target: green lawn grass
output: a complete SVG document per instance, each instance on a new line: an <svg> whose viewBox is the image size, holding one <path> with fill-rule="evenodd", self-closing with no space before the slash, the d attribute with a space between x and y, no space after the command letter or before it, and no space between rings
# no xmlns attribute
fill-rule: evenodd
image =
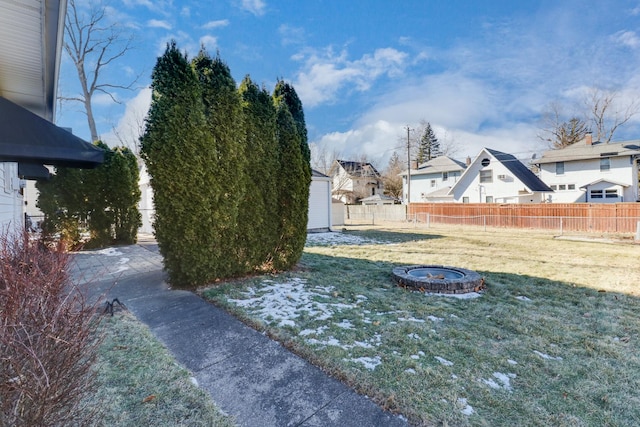
<svg viewBox="0 0 640 427"><path fill-rule="evenodd" d="M640 337L640 269L637 262L640 246L560 240L545 232L448 228L407 229L361 228L341 234L341 239L324 241L310 238L297 271L224 283L203 291L204 295L251 324L261 329L387 408L405 415L413 425L453 425L640 426L640 356L638 344ZM422 294L396 287L391 274L393 267L410 264L442 264L474 269L486 278L487 290L478 298L462 299Z"/></svg>
<svg viewBox="0 0 640 427"><path fill-rule="evenodd" d="M150 332L146 327L127 312L120 312L111 317L104 317L100 329L105 335L99 350L98 360L95 366L97 373L97 392L88 400L88 409L98 411L98 426L207 426L231 427L235 425L230 418L223 415L214 405L209 395L193 383L189 372L177 364L165 348Z"/></svg>

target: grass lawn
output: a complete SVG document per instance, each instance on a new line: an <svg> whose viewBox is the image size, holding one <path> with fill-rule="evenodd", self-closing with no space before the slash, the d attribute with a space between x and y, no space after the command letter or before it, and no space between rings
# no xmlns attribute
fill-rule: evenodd
<svg viewBox="0 0 640 427"><path fill-rule="evenodd" d="M189 372L177 364L167 350L150 332L147 327L138 321L129 312L120 312L111 317L104 317L102 327L106 336L99 350L98 361L96 365L98 385L97 393L88 401L88 408L97 410L99 415L99 426L177 426L230 427L235 426L231 419L223 415L214 405L209 395L193 383Z"/></svg>
<svg viewBox="0 0 640 427"><path fill-rule="evenodd" d="M205 296L278 340L384 406L407 417L412 425L459 425L640 426L640 264L640 246L631 244L610 244L556 239L550 234L536 231L464 229L456 226L427 229L352 228L344 233L310 235L298 270L279 275L258 277L224 283L203 291ZM392 268L410 264L441 264L473 269L485 277L488 289L473 299L429 295L398 288L392 280Z"/></svg>

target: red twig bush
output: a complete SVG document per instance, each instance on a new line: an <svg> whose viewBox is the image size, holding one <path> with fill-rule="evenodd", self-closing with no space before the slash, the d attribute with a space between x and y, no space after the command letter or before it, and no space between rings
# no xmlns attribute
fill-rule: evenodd
<svg viewBox="0 0 640 427"><path fill-rule="evenodd" d="M61 249L46 248L40 242L30 241L27 235L15 236L5 231L0 236L0 426L53 426L90 423L93 415L83 404L87 396L94 391L94 375L92 365L96 357L98 348L96 307L88 305L81 294L73 289L68 271L70 256Z"/></svg>

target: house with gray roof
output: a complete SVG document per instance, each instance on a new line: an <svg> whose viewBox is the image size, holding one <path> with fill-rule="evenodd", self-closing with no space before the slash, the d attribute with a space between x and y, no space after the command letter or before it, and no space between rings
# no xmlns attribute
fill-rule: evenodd
<svg viewBox="0 0 640 427"><path fill-rule="evenodd" d="M417 166L418 167L409 171L404 171L400 174L403 180L403 200L408 200L413 203L420 202L453 202L453 198L448 194L450 189L458 180L466 168L466 164L446 156L439 156Z"/></svg>
<svg viewBox="0 0 640 427"><path fill-rule="evenodd" d="M340 160L335 160L329 172L332 182L332 191L333 197L347 204L355 204L364 198L378 194L383 194L384 186L382 176L371 163Z"/></svg>
<svg viewBox="0 0 640 427"><path fill-rule="evenodd" d="M616 143L609 143L593 142L590 133L582 141L561 149L546 151L536 163L540 171L540 178L554 190L548 201L558 203L572 203L577 202L600 203L633 202L640 201L640 140L625 141Z"/></svg>
<svg viewBox="0 0 640 427"><path fill-rule="evenodd" d="M553 190L542 181L526 166L512 155L484 147L448 192L454 202L471 203L540 203L546 200L547 195L552 194Z"/></svg>

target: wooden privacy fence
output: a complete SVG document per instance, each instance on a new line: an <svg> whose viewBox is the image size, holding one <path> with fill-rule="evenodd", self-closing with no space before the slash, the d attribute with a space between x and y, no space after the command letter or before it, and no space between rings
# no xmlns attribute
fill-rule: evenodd
<svg viewBox="0 0 640 427"><path fill-rule="evenodd" d="M640 203L593 204L585 203L557 204L553 203L537 204L472 204L450 203L412 203L409 207L407 213L407 220L430 224L435 223L512 228L556 229L561 231L570 231L624 233L632 233L637 232L640 226Z"/></svg>

